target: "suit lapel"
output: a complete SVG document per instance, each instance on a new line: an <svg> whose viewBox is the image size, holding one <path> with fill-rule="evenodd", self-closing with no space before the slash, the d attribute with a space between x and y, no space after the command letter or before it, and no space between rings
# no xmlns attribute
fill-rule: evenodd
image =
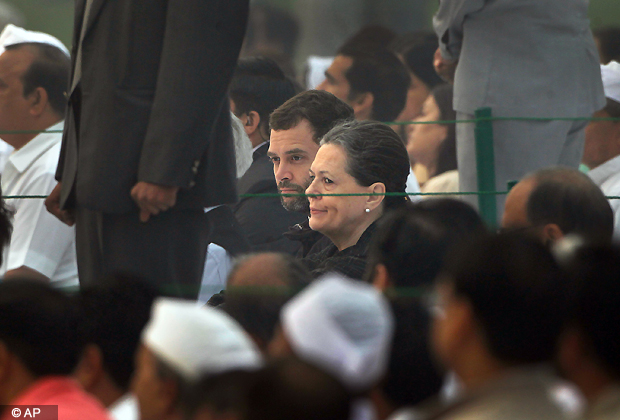
<svg viewBox="0 0 620 420"><path fill-rule="evenodd" d="M93 3L91 7L86 26L86 32L83 34L85 39L89 31L92 27L98 15L101 10L102 6L107 0L93 0ZM79 0L83 3L87 0Z"/></svg>
<svg viewBox="0 0 620 420"><path fill-rule="evenodd" d="M83 34L82 33L84 22L84 15L86 12L86 5L88 0L76 0L75 7L75 17L73 38L72 53L71 55L72 59L71 84L68 96L72 95L77 83L73 83L76 76L76 62L81 41L83 42L101 10L103 3L107 0L93 0L91 5L85 30Z"/></svg>

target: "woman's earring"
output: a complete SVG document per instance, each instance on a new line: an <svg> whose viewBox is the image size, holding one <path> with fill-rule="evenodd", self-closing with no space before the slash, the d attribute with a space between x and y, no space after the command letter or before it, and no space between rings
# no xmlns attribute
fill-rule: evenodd
<svg viewBox="0 0 620 420"><path fill-rule="evenodd" d="M365 211L366 213L370 213L370 209L368 208L366 208Z"/></svg>

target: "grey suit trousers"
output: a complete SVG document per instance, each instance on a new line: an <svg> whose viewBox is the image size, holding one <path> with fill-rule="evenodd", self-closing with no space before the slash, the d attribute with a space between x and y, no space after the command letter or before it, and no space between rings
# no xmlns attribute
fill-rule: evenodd
<svg viewBox="0 0 620 420"><path fill-rule="evenodd" d="M508 121L493 121L496 180L496 191L506 191L508 182L521 180L526 174L546 167L559 165L578 168L583 152L587 121ZM457 158L461 192L477 191L477 175L475 149L475 124L465 123L456 126L457 142ZM506 195L497 195L497 207L498 223L501 221ZM478 204L477 196L464 196L465 200L477 208ZM474 119L473 115L457 112L457 119Z"/></svg>

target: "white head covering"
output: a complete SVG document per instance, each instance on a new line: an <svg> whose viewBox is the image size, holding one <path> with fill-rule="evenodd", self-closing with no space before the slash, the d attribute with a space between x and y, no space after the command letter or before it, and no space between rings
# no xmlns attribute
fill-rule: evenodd
<svg viewBox="0 0 620 420"><path fill-rule="evenodd" d="M601 65L601 73L606 97L620 103L620 63L612 60L609 64L605 65Z"/></svg>
<svg viewBox="0 0 620 420"><path fill-rule="evenodd" d="M63 51L67 56L71 55L63 43L55 37L45 33L27 30L9 23L0 34L0 55L5 51L5 47L16 44L23 43L45 43L56 47Z"/></svg>
<svg viewBox="0 0 620 420"><path fill-rule="evenodd" d="M315 281L302 292L285 305L281 313L281 322L283 330L293 350L298 357L315 364L336 376L352 391L360 391L370 388L382 377L387 367L393 332L393 319L389 305L384 296L371 285L332 274L328 274L321 279Z"/></svg>
<svg viewBox="0 0 620 420"><path fill-rule="evenodd" d="M260 354L252 341L243 330L231 317L217 309L199 306L194 302L179 299L161 298L154 303L151 318L142 334L142 341L154 354L188 380L195 380L204 374L213 374L235 369L252 369L260 367L262 363Z"/></svg>

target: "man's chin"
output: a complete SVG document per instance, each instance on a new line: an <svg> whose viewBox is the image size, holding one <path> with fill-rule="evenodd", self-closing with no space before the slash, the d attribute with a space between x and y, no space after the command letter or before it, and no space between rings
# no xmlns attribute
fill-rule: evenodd
<svg viewBox="0 0 620 420"><path fill-rule="evenodd" d="M307 214L309 214L309 202L306 200L300 201L302 200L297 200L289 198L282 197L281 200L283 206L287 211L292 212L297 212Z"/></svg>

